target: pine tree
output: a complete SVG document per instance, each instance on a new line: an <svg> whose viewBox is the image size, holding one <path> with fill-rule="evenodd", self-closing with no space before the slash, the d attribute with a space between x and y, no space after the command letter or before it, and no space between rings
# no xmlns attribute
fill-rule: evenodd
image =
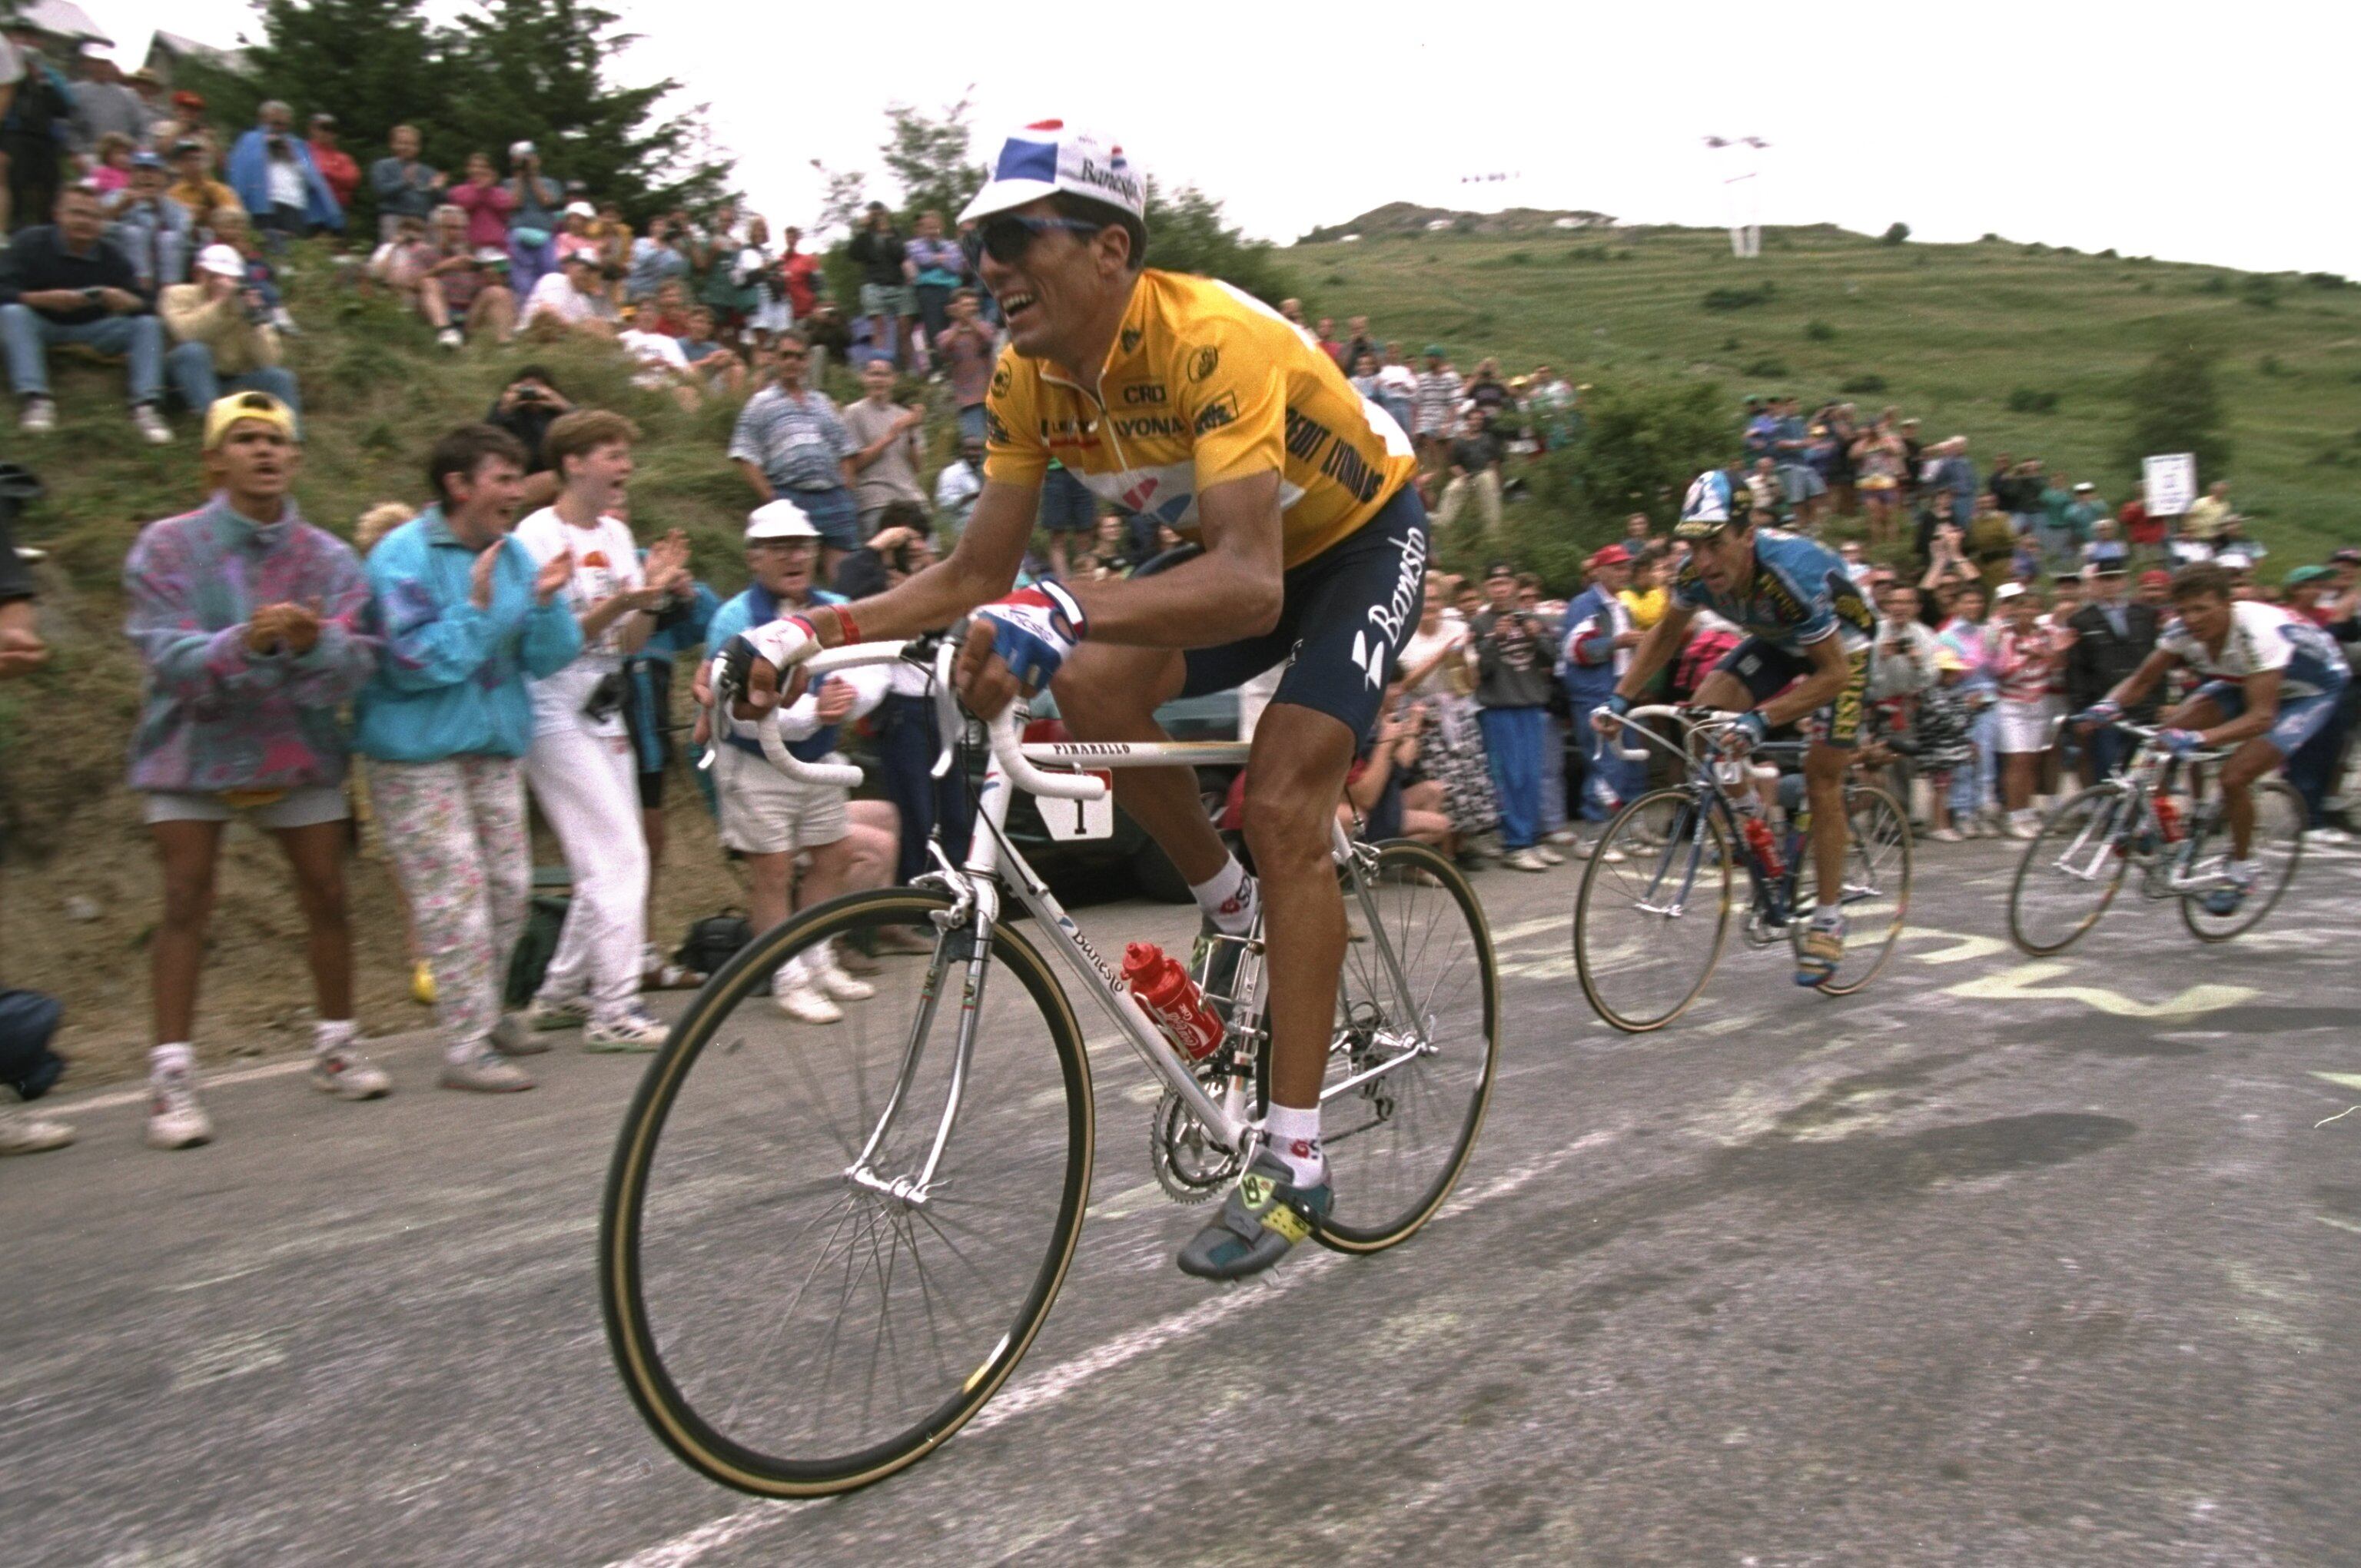
<svg viewBox="0 0 2361 1568"><path fill-rule="evenodd" d="M505 169L505 148L515 140L533 140L551 178L581 181L599 199L614 199L636 220L677 207L706 209L724 196L731 165L712 144L704 126L705 104L666 116L663 104L681 85L670 78L636 87L617 86L607 78L609 62L635 39L617 29L618 15L578 0L495 0L460 17L440 102L468 151L486 150Z"/></svg>
<svg viewBox="0 0 2361 1568"><path fill-rule="evenodd" d="M2200 475L2220 477L2229 463L2233 448L2224 428L2227 417L2213 374L2216 352L2193 342L2166 347L2132 378L2125 389L2133 417L2118 458L2125 470L2137 473L2145 455L2195 453Z"/></svg>

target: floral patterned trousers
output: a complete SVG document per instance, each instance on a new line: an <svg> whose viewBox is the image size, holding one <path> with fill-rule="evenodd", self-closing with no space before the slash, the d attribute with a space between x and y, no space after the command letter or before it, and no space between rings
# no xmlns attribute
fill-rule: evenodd
<svg viewBox="0 0 2361 1568"><path fill-rule="evenodd" d="M525 924L532 869L522 759L474 754L419 764L372 761L368 772L382 837L410 907L414 940L435 977L438 1020L451 1055L472 1054L500 1019L508 959Z"/></svg>

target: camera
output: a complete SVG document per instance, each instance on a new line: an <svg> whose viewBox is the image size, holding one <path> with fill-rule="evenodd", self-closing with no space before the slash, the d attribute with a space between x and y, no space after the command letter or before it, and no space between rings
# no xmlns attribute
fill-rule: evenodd
<svg viewBox="0 0 2361 1568"><path fill-rule="evenodd" d="M625 679L621 671L616 670L604 674L586 698L581 708L582 715L595 723L603 724L613 718L620 710L624 697Z"/></svg>

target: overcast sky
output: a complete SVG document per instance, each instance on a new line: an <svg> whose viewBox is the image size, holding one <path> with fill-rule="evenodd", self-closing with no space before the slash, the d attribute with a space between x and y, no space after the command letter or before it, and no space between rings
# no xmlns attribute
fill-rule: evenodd
<svg viewBox="0 0 2361 1568"><path fill-rule="evenodd" d="M2361 272L2361 207L2353 195L2355 64L2361 57L2361 9L2351 5L1986 3L1973 6L1681 4L1617 7L1569 4L1101 5L1007 8L912 3L774 7L741 0L609 0L646 38L625 58L635 76L675 75L705 102L757 211L808 227L819 188L809 160L875 171L887 97L935 108L973 90L980 141L1049 115L1103 128L1149 174L1212 192L1249 233L1282 241L1394 199L1480 210L1512 204L1601 210L1629 221L1722 225L1741 153L1707 153L1704 137L1760 137L1759 219L1771 224L1829 221L1873 234L1900 220L1925 240L2020 239L2255 268ZM153 26L226 44L255 22L240 0L87 0L85 7L136 60Z"/></svg>

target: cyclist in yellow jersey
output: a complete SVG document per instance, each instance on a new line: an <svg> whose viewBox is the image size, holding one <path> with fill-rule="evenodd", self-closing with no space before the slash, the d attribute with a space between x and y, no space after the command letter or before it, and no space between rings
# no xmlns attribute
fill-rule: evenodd
<svg viewBox="0 0 2361 1568"><path fill-rule="evenodd" d="M1264 912L1271 1100L1264 1146L1218 1216L1180 1252L1180 1266L1200 1277L1235 1278L1275 1264L1330 1206L1317 1109L1347 937L1329 832L1345 777L1420 614L1429 540L1408 436L1293 325L1225 283L1145 269L1144 187L1117 146L1048 120L1012 134L1000 150L991 181L961 215L971 258L998 300L1010 334L987 398L984 486L953 554L881 596L762 627L722 658L742 661L753 703L774 700L779 673L825 645L915 635L972 612L957 677L971 707L989 717L1023 691L1052 686L1065 724L1082 740L1164 740L1153 710L1176 696L1225 689L1282 663L1288 667L1257 728L1246 773L1246 832L1259 875L1250 879L1209 824L1189 768L1117 770L1117 797L1192 885L1210 933L1243 935ZM1117 509L1167 524L1191 542L1126 579L1012 587L1032 532L1042 476L1052 457ZM1213 942L1211 962L1237 947Z"/></svg>

